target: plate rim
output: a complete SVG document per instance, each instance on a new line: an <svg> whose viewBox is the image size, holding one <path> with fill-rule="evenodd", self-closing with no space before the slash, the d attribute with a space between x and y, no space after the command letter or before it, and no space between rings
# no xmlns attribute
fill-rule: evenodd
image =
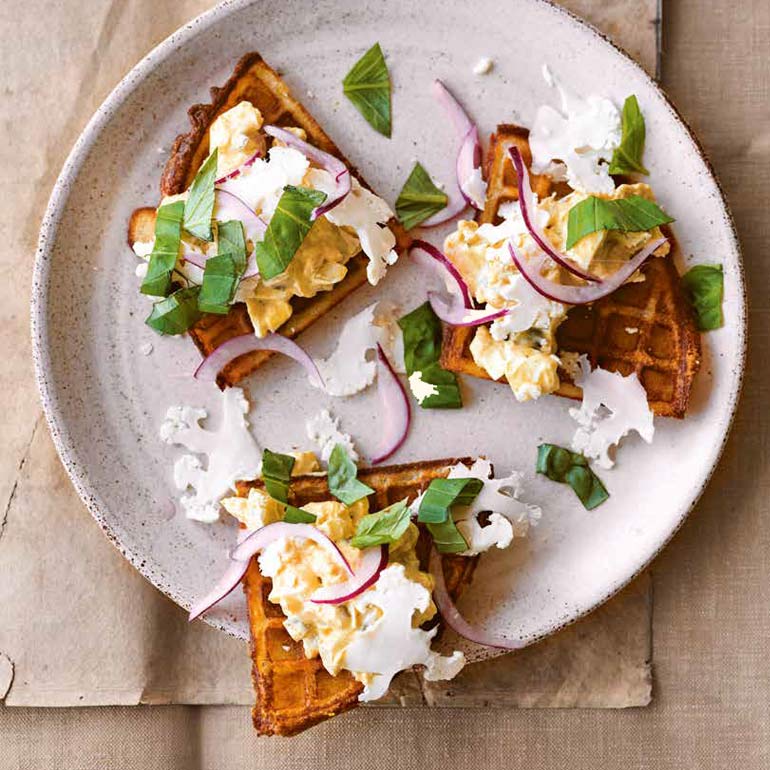
<svg viewBox="0 0 770 770"><path fill-rule="evenodd" d="M56 407L55 385L47 375L50 357L47 322L50 259L71 187L88 155L91 147L114 113L131 94L135 85L149 75L155 67L173 55L177 47L217 22L221 18L237 12L261 0L225 0L183 25L159 43L134 66L110 92L88 121L69 153L55 182L42 219L34 260L30 304L30 328L35 379L47 424L59 458L78 495L109 541L144 578L181 608L189 610L189 604L174 586L165 584L144 557L122 541L96 502L89 488L89 471L69 455L74 448L68 441L66 426ZM681 512L675 526L637 570L609 587L607 592L586 608L566 620L556 620L542 633L527 640L529 646L588 615L618 593L649 567L677 533L697 505L717 469L733 427L744 383L748 344L748 304L744 261L735 221L717 173L699 139L672 99L655 79L619 45L589 22L552 0L520 0L535 6L542 6L598 37L636 69L681 125L701 160L718 193L730 242L737 259L735 278L740 299L736 365L730 384L725 431L710 466L687 508ZM203 616L206 623L236 638L244 638L229 627L225 619Z"/></svg>

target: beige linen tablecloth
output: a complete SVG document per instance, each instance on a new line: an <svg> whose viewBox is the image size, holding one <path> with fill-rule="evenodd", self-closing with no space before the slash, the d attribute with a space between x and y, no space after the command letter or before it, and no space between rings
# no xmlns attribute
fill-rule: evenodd
<svg viewBox="0 0 770 770"><path fill-rule="evenodd" d="M0 709L0 768L203 767L325 768L338 766L411 768L416 766L569 768L766 768L770 763L770 664L767 659L769 580L768 537L762 525L770 507L767 462L768 417L766 381L770 368L761 354L768 341L768 301L763 270L769 238L767 185L763 177L770 164L768 77L770 8L765 0L739 3L674 0L666 8L663 78L668 88L698 132L721 175L742 236L752 303L752 338L756 361L750 363L742 406L722 464L696 512L655 566L655 699L651 708L625 711L559 710L365 710L321 726L294 741L259 741L251 734L246 709L239 707L153 707L51 710L10 708ZM56 170L87 115L115 81L105 74L128 69L152 44L206 5L200 2L158 3L151 20L134 17L140 4L91 2L51 6L45 14L6 3L0 7L3 72L20 73L19 60L30 72L4 81L4 140L0 153L6 196L31 195L39 218ZM28 349L17 342L26 323L29 254L20 253L33 242L39 219L19 222L0 217L5 300L0 308L6 365L0 373L0 386L5 396L1 501L23 506L17 495L30 463L52 458L30 452L46 428L39 422L22 436L26 418L37 410L35 390L15 387L19 371L29 373ZM47 41L71 41L72 56L91 56L94 78L76 84L67 80L67 47L55 46L61 60L45 75L57 81L41 83L34 70L39 57L48 63ZM64 105L79 100L90 108L61 123L58 114L38 114L35 108L56 87ZM43 123L52 127L43 144L21 157L13 140ZM0 658L0 688L10 673L8 663ZM104 67L100 58L118 50L120 60ZM66 580L66 564L56 575Z"/></svg>

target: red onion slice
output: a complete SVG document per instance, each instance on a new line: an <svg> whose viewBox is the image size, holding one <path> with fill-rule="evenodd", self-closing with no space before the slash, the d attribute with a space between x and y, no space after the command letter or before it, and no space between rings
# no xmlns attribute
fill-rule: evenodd
<svg viewBox="0 0 770 770"><path fill-rule="evenodd" d="M228 364L235 359L245 354L259 350L267 350L280 353L293 359L302 365L306 370L313 385L321 389L326 389L320 373L313 359L294 341L278 333L270 333L261 339L253 334L245 334L228 340L218 347L201 362L194 374L195 379L206 382L216 382L217 375Z"/></svg>
<svg viewBox="0 0 770 770"><path fill-rule="evenodd" d="M464 306L470 309L474 306L469 288L459 271L446 255L430 243L419 239L412 242L410 250L410 255L417 258L418 262L432 268L438 263L445 269L446 273L445 281L450 292L454 293L452 280L461 294Z"/></svg>
<svg viewBox="0 0 770 770"><path fill-rule="evenodd" d="M602 282L597 276L576 266L567 256L554 249L547 237L537 223L534 214L537 204L537 199L531 187L530 177L519 148L514 146L508 149L517 175L518 197L523 220L529 233L538 246L555 262L572 274L588 282Z"/></svg>
<svg viewBox="0 0 770 770"><path fill-rule="evenodd" d="M215 180L215 185L219 185L223 184L229 180L236 178L241 175L244 171L255 163L255 161L261 157L261 151L258 150L239 166L232 171Z"/></svg>
<svg viewBox="0 0 770 770"><path fill-rule="evenodd" d="M461 138L465 137L475 126L465 110L450 91L446 87L441 80L437 79L433 82L432 87L434 96L445 110L453 125L457 136Z"/></svg>
<svg viewBox="0 0 770 770"><path fill-rule="evenodd" d="M449 303L440 295L435 292L428 292L428 299L431 307L439 319L450 325L466 327L476 326L493 321L510 313L511 308L493 309L470 309L464 306L460 297L451 294Z"/></svg>
<svg viewBox="0 0 770 770"><path fill-rule="evenodd" d="M254 555L276 540L282 537L310 539L323 548L333 560L349 574L353 576L354 572L341 550L329 537L311 524L279 522L274 522L255 531L247 537L234 548L231 554L232 559L239 562L248 562Z"/></svg>
<svg viewBox="0 0 770 770"><path fill-rule="evenodd" d="M261 241L267 228L267 224L242 200L235 195L223 189L215 189L215 198L214 218L219 221L237 220L242 222L247 239L254 243Z"/></svg>
<svg viewBox="0 0 770 770"><path fill-rule="evenodd" d="M510 650L516 650L525 647L527 643L520 638L516 639L509 639L491 634L469 624L462 616L449 595L445 582L441 557L436 550L432 547L429 563L429 568L434 580L434 587L433 596L437 607L445 623L461 636L471 641L484 646Z"/></svg>
<svg viewBox="0 0 770 770"><path fill-rule="evenodd" d="M509 241L509 250L514 263L521 274L536 291L548 299L565 304L576 305L592 303L612 293L637 271L655 250L668 241L665 237L651 242L611 276L600 283L587 286L567 286L552 281L541 274L546 258L542 258L534 265L529 265L523 255L519 254L511 241Z"/></svg>
<svg viewBox="0 0 770 770"><path fill-rule="evenodd" d="M244 561L232 561L225 572L213 588L207 594L196 601L190 609L188 620L191 621L195 619L231 593L234 589L242 580L248 568L248 560Z"/></svg>
<svg viewBox="0 0 770 770"><path fill-rule="evenodd" d="M364 591L376 582L380 574L388 564L388 547L384 545L363 549L361 561L351 578L341 583L320 588L314 592L310 599L313 603L324 604L338 604L350 600Z"/></svg>
<svg viewBox="0 0 770 770"><path fill-rule="evenodd" d="M309 160L327 171L334 177L336 190L324 203L313 211L311 218L313 220L334 208L347 196L351 189L351 179L350 172L343 162L338 158L315 147L299 138L289 131L269 124L264 129L265 133L283 142L288 146L301 152Z"/></svg>
<svg viewBox="0 0 770 770"><path fill-rule="evenodd" d="M480 175L480 170L482 157L481 146L477 127L473 126L463 139L457 158L456 167L458 186L467 203L479 210L483 210L485 202L483 196L479 199L471 188L470 183L476 171Z"/></svg>
<svg viewBox="0 0 770 770"><path fill-rule="evenodd" d="M383 434L381 444L376 454L371 460L372 464L377 464L387 459L395 453L405 440L409 429L411 418L410 404L405 389L391 365L380 344L377 344L378 368L378 394L382 403L384 418Z"/></svg>

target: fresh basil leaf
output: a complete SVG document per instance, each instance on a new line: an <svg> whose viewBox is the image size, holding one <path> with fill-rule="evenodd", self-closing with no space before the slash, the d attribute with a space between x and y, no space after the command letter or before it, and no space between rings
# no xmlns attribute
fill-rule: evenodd
<svg viewBox="0 0 770 770"><path fill-rule="evenodd" d="M454 373L442 369L439 363L443 335L441 323L427 302L400 319L398 323L403 335L405 364L408 376L419 370L422 382L433 384L438 392L425 398L420 405L423 408L462 408L462 397L457 377Z"/></svg>
<svg viewBox="0 0 770 770"><path fill-rule="evenodd" d="M427 523L426 526L433 540L434 545L439 553L458 553L468 550L468 544L460 532L451 516L441 523Z"/></svg>
<svg viewBox="0 0 770 770"><path fill-rule="evenodd" d="M314 523L318 517L308 512L287 503L285 506L285 513L283 519L284 522L291 523Z"/></svg>
<svg viewBox="0 0 770 770"><path fill-rule="evenodd" d="M387 137L391 137L391 86L390 77L381 47L377 42L359 59L343 80L343 92L359 112L375 130Z"/></svg>
<svg viewBox="0 0 770 770"><path fill-rule="evenodd" d="M407 500L403 499L378 512L366 515L359 521L355 535L351 541L351 545L361 549L377 545L395 543L406 531L410 523L410 512L407 506Z"/></svg>
<svg viewBox="0 0 770 770"><path fill-rule="evenodd" d="M145 323L160 333L166 335L175 335L184 333L200 319L201 313L198 307L198 295L201 287L195 286L179 289L167 297L154 304L150 316L146 319Z"/></svg>
<svg viewBox="0 0 770 770"><path fill-rule="evenodd" d="M572 207L569 212L566 249L570 249L585 236L597 231L606 230L618 230L624 232L638 232L647 231L657 226L669 223L674 221L657 204L638 195L634 195L624 199L610 200L591 196Z"/></svg>
<svg viewBox="0 0 770 770"><path fill-rule="evenodd" d="M309 232L313 224L310 219L312 211L326 200L326 193L308 188L286 185L269 223L263 240L255 245L256 260L262 280L268 280L284 272Z"/></svg>
<svg viewBox="0 0 770 770"><path fill-rule="evenodd" d="M229 312L242 272L231 255L227 254L219 254L206 260L199 298L199 307L202 312L225 315Z"/></svg>
<svg viewBox="0 0 770 770"><path fill-rule="evenodd" d="M711 265L696 265L681 277L681 281L695 311L698 328L703 331L713 330L722 326L723 322L722 302L724 281L722 264L717 264Z"/></svg>
<svg viewBox="0 0 770 770"><path fill-rule="evenodd" d="M227 254L231 256L235 263L243 273L247 263L246 245L243 224L237 220L217 222L217 238L218 254Z"/></svg>
<svg viewBox="0 0 770 770"><path fill-rule="evenodd" d="M450 509L453 505L467 506L473 502L483 487L483 481L475 478L438 478L432 480L422 498L418 513L418 521L425 523L441 523L451 518Z"/></svg>
<svg viewBox="0 0 770 770"><path fill-rule="evenodd" d="M273 452L264 448L263 453L261 474L267 493L278 502L286 503L288 499L288 493L291 474L296 459L291 456Z"/></svg>
<svg viewBox="0 0 770 770"><path fill-rule="evenodd" d="M644 167L642 162L645 140L645 123L635 95L631 95L625 99L622 114L622 132L620 145L614 151L608 171L612 174L625 174L636 173L649 175L649 171Z"/></svg>
<svg viewBox="0 0 770 770"><path fill-rule="evenodd" d="M212 219L215 200L215 191L214 186L217 173L217 167L218 149L216 148L203 163L195 177L188 193L184 208L184 227L191 235L206 241L212 241Z"/></svg>
<svg viewBox="0 0 770 770"><path fill-rule="evenodd" d="M587 510L592 510L608 499L609 495L601 480L596 476L590 468L587 460L583 455L552 444L543 444L538 447L536 471L557 482L568 484L574 490L581 502Z"/></svg>
<svg viewBox="0 0 770 770"><path fill-rule="evenodd" d="M147 273L141 285L140 292L144 294L159 297L164 297L168 295L172 285L171 276L177 261L181 236L181 225L184 209L184 201L177 201L159 207L156 214L155 227L155 239L152 252L150 256Z"/></svg>
<svg viewBox="0 0 770 770"><path fill-rule="evenodd" d="M374 490L357 479L357 467L341 444L336 444L329 457L327 477L329 489L332 495L348 506L373 493Z"/></svg>
<svg viewBox="0 0 770 770"><path fill-rule="evenodd" d="M398 219L408 231L447 206L448 200L447 195L435 186L428 173L421 164L417 161L399 194L395 206Z"/></svg>

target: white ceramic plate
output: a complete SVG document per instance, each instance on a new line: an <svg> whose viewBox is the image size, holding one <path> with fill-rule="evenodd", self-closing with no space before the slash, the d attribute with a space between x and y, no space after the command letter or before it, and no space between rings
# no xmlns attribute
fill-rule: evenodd
<svg viewBox="0 0 770 770"><path fill-rule="evenodd" d="M574 431L567 401L551 397L518 405L506 387L465 378L466 408L459 411L418 411L410 436L394 461L486 453L501 471L512 467L525 472L527 501L543 505L543 521L526 542L484 557L465 608L471 620L534 640L581 616L608 598L651 560L682 522L703 489L719 457L739 395L745 347L744 285L736 236L718 185L695 140L658 87L629 59L595 31L555 6L533 0L447 4L439 0L364 3L352 0L285 0L278 2L238 2L217 7L172 36L139 63L102 105L76 144L55 187L42 228L34 280L33 329L37 374L47 417L61 458L85 503L118 549L156 586L186 608L222 570L234 527L189 522L170 507L172 465L179 452L159 442L158 427L168 406L181 402L211 407L215 424L219 393L180 375L191 372L198 355L187 339L161 339L142 323L149 304L136 290L135 260L125 244L126 222L135 206L156 203L159 174L174 136L187 128L186 107L208 99L208 86L223 83L241 53L257 49L277 69L378 192L392 202L416 157L436 176L451 174L454 140L428 87L435 76L444 79L469 107L486 136L498 122L531 123L537 105L555 99L539 74L543 61L580 92L602 91L620 105L630 92L637 95L647 122L646 164L662 205L677 218L676 230L688 263L718 260L725 265L725 328L704 336L704 361L686 421L657 420L653 446L631 438L624 443L615 469L601 474L613 496L593 513L582 509L570 489L534 475L536 445L544 440L567 446ZM331 399L308 387L303 374L287 360L274 360L249 381L252 426L259 442L279 451L306 444L304 418L329 405L367 452L376 444L375 390L350 399ZM376 40L386 50L394 84L392 141L375 134L342 96L340 82L352 63ZM375 291L365 287L301 339L311 354L324 354L334 345L334 326L373 300ZM414 268L403 260L376 291L410 309L422 301ZM235 595L209 616L210 622L238 636L247 635L243 598ZM471 68L481 55L495 58L494 72L480 79ZM155 347L151 356L140 352L148 341ZM489 653L474 649L473 659Z"/></svg>

